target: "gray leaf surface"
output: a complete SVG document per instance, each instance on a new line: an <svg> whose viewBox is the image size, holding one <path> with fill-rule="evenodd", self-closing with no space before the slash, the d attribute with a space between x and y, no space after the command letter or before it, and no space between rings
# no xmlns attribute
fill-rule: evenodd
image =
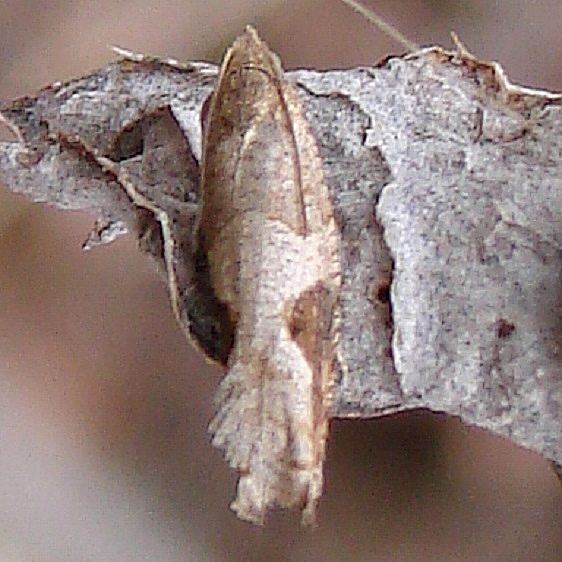
<svg viewBox="0 0 562 562"><path fill-rule="evenodd" d="M300 71L286 74L296 82L319 147L343 242L342 332L339 343L342 361L331 414L336 417L371 417L421 407L461 417L465 422L489 429L562 465L562 123L560 95L511 86L498 65L478 61L465 52L451 53L433 47L402 58L391 58L379 67L324 72ZM201 140L201 109L213 86L217 68L202 63L180 64L127 54L122 59L84 78L44 89L36 96L1 105L0 114L16 136L16 141L0 143L0 180L14 191L65 209L91 209L98 220L85 246L107 243L128 230L138 236L141 248L162 264L162 243L153 216L134 205L116 176L101 167L94 154L120 162L153 201L160 201L179 222L174 227L184 238L185 251L177 259L189 261L194 218L185 205L197 205ZM186 142L180 152L168 142L160 143L147 123L157 111L169 107ZM177 263L178 270L193 271L193 263ZM181 155L196 165L178 165ZM179 287L179 292L189 297L188 287Z"/></svg>

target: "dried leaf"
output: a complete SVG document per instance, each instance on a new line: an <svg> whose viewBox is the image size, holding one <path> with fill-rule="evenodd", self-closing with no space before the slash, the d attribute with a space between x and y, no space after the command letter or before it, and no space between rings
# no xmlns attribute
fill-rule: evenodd
<svg viewBox="0 0 562 562"><path fill-rule="evenodd" d="M341 284L338 301L339 331L331 402L329 416L366 418L421 407L448 413L544 455L558 467L562 464L562 410L560 284L562 236L562 120L561 95L511 85L498 63L481 62L459 45L454 53L435 47L386 61L378 67L323 72L300 71L277 76L287 105L287 123L308 123L320 154L324 179L314 189L327 187L340 240ZM122 52L125 58L83 78L48 87L36 95L1 106L0 113L17 140L0 143L0 178L11 190L66 208L95 210L98 220L86 248L109 241L127 230L138 236L141 248L155 258L168 284L174 310L183 328L211 358L224 365L232 351L234 327L240 322L247 341L262 331L264 306L252 326L241 285L265 285L261 267L276 267L283 281L285 262L262 261L250 250L270 241L277 252L277 232L266 229L278 223L308 248L308 228L317 223L309 220L306 193L283 185L281 206L260 191L247 157L254 153L263 166L252 169L269 178L280 163L278 150L264 141L264 127L280 137L279 121L268 117L259 125L246 104L243 121L263 146L256 153L232 136L231 153L214 140L215 159L223 166L236 150L245 154L243 194L252 191L257 214L238 213L229 231L230 249L246 260L221 262L220 232L213 232L212 218L206 219L213 252L205 239L197 241L195 224L198 215L201 118L217 72L213 65L164 61ZM305 359L295 372L314 373L331 352L333 327L327 328L333 290L327 281L315 282L309 266L316 267L314 258L305 268L311 284L294 294L283 324L277 307L268 326L278 324L289 349L298 350ZM289 481L287 496L272 503L292 504L296 490ZM260 275L235 281L251 263ZM286 458L283 444L276 443L272 459ZM282 474L282 465L273 463L269 483ZM243 391L228 374L223 386ZM250 76L261 72L250 67L240 75ZM306 514L312 512L315 499L310 495ZM223 126L207 133L226 135ZM229 429L221 434L236 443ZM273 303L285 294L282 285ZM250 215L262 222L248 225ZM299 278L286 280L289 289Z"/></svg>

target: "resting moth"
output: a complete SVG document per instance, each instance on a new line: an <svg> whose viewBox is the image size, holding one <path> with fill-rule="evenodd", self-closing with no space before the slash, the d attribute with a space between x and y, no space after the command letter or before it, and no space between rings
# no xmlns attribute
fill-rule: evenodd
<svg viewBox="0 0 562 562"><path fill-rule="evenodd" d="M328 429L328 409L335 365L338 296L341 280L340 241L316 143L312 134L295 85L285 79L279 60L249 26L229 49L222 64L216 88L210 97L204 130L201 178L201 206L197 232L199 254L208 266L210 282L216 297L225 305L230 323L235 326L234 343L226 364L227 371L217 394L217 413L210 425L214 445L224 451L228 463L239 472L237 495L231 507L243 519L262 525L269 507L301 507L303 524L314 524L317 503L323 489L323 467Z"/></svg>

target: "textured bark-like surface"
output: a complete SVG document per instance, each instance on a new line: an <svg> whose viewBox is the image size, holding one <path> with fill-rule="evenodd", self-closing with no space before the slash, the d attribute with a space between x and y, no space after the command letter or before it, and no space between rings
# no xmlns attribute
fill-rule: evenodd
<svg viewBox="0 0 562 562"><path fill-rule="evenodd" d="M466 53L449 53L437 48L389 60L379 67L324 72L302 71L287 74L296 84L317 143L342 240L341 333L337 349L343 363L334 390L333 416L368 417L421 406L459 416L466 422L486 428L562 463L562 139L561 96L510 86L497 65L478 62ZM164 262L161 235L150 211L139 209L116 176L106 172L95 157L64 139L78 138L95 152L127 167L129 175L142 174L142 160L153 160L152 186L178 184L157 161L143 135L126 133L161 107L168 106L186 141L186 152L199 161L201 149L200 113L215 81L216 67L199 63L182 65L139 57L128 57L71 84L53 85L34 98L22 99L0 108L18 140L0 145L0 177L11 189L65 208L96 209L101 220L88 244L107 242L128 229L143 235L143 248ZM169 200L198 202L197 175L193 170L181 181L182 191L170 190ZM193 234L192 226L183 225L181 231ZM194 259L189 249L183 260Z"/></svg>

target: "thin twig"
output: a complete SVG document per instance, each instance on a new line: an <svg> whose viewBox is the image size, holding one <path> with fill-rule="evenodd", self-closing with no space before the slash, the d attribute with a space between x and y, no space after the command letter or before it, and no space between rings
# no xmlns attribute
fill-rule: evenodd
<svg viewBox="0 0 562 562"><path fill-rule="evenodd" d="M409 52L415 52L421 48L415 43L411 41L396 28L377 15L373 10L369 9L360 3L354 0L341 0L342 2L350 7L380 29L385 34L400 44Z"/></svg>

